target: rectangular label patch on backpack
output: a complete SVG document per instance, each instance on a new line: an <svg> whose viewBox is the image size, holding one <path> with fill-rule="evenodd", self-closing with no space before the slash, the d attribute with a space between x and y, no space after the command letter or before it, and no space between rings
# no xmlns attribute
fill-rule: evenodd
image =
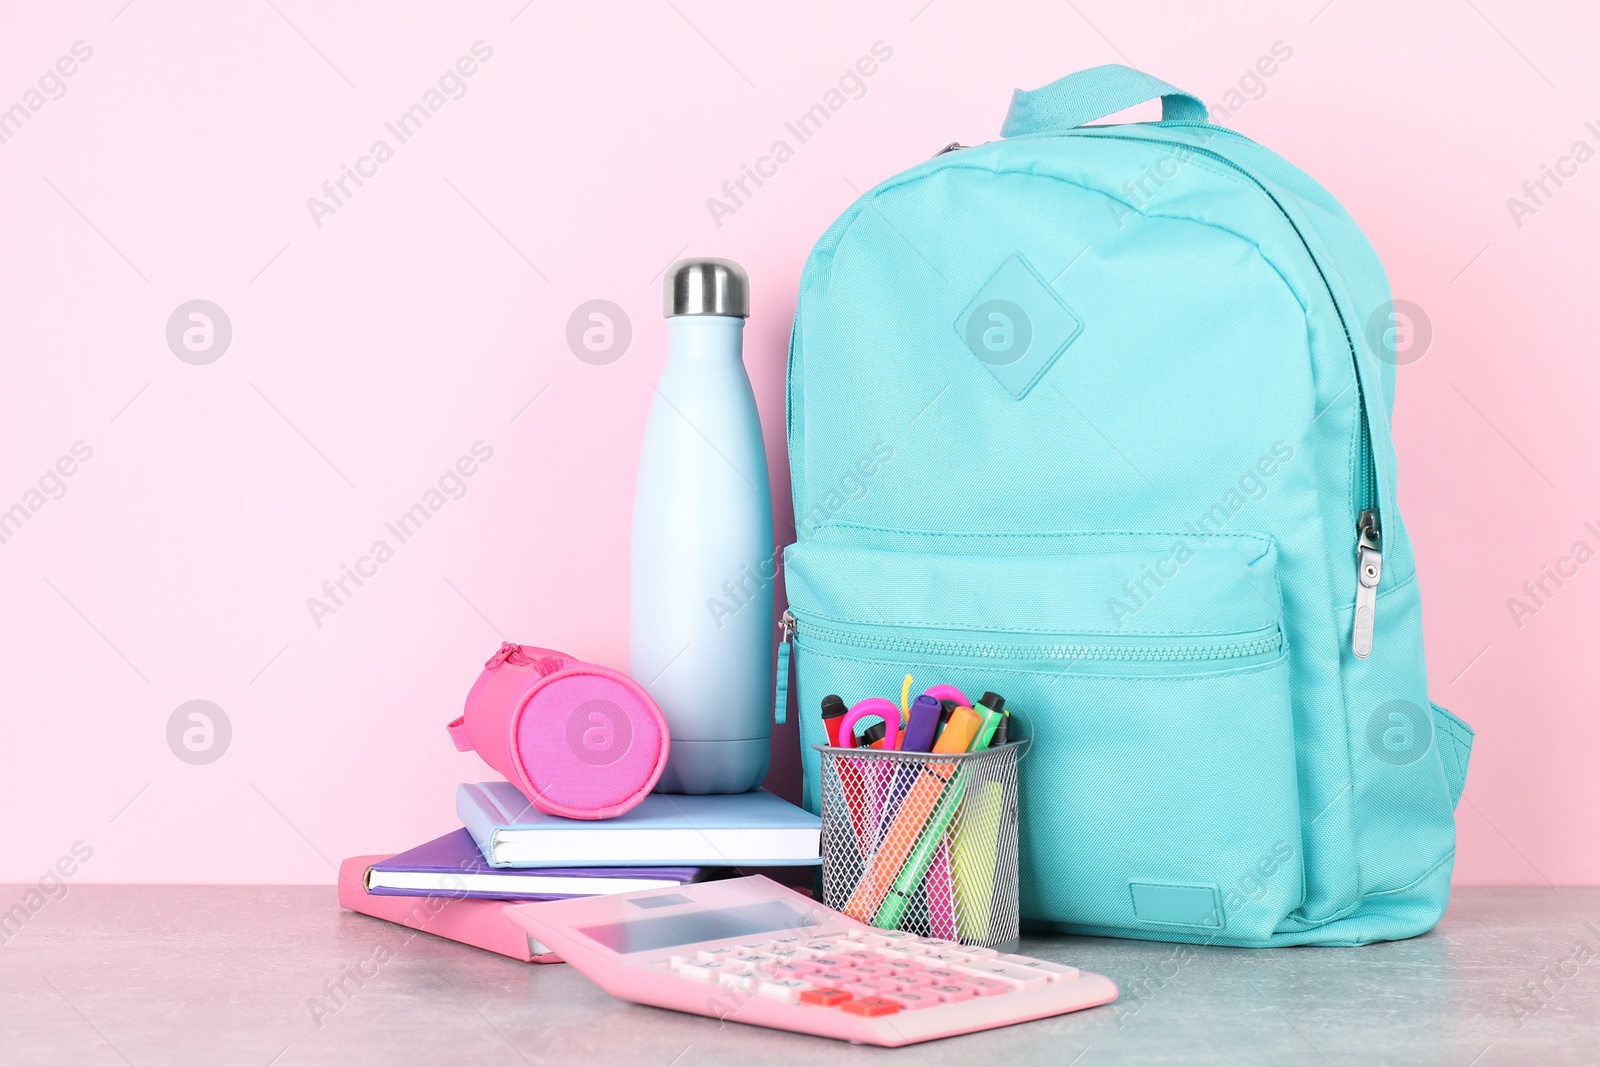
<svg viewBox="0 0 1600 1067"><path fill-rule="evenodd" d="M1218 892L1215 886L1132 882L1130 888L1135 916L1140 922L1219 928L1224 925Z"/></svg>

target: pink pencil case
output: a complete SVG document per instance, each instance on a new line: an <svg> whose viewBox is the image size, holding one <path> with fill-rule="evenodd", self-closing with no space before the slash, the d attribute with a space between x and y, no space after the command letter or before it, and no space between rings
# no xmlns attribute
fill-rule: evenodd
<svg viewBox="0 0 1600 1067"><path fill-rule="evenodd" d="M535 646L506 643L487 662L466 699L464 714L447 725L457 749L474 752L518 788L535 808L547 814L580 819L604 819L620 815L638 804L656 786L669 752L668 727L655 702L641 686L620 672Z"/></svg>

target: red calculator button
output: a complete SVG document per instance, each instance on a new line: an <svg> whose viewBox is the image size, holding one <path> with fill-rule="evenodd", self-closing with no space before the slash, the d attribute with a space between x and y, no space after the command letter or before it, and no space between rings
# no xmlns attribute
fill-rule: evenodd
<svg viewBox="0 0 1600 1067"><path fill-rule="evenodd" d="M841 1010L847 1013L870 1017L882 1016L897 1013L900 1009L900 1005L893 1000L883 997L868 997L859 999L853 999L841 1005Z"/></svg>
<svg viewBox="0 0 1600 1067"><path fill-rule="evenodd" d="M852 1001L851 994L843 990L831 988L805 990L798 995L801 1003L825 1007L833 1007L845 1004Z"/></svg>

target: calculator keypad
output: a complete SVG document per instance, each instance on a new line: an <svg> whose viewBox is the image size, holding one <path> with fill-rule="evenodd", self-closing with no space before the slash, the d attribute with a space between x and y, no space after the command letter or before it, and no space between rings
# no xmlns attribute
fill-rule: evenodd
<svg viewBox="0 0 1600 1067"><path fill-rule="evenodd" d="M918 938L901 931L850 930L823 937L788 936L716 946L658 961L654 967L697 982L710 983L790 1004L871 1018L995 996L1077 979L1079 971L1068 965L931 938Z"/></svg>

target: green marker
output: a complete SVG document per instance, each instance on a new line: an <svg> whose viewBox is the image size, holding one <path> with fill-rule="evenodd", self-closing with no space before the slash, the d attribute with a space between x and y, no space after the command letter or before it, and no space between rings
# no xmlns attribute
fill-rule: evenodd
<svg viewBox="0 0 1600 1067"><path fill-rule="evenodd" d="M887 893L873 920L873 925L881 929L898 929L912 896L925 876L937 852L938 847L962 801L965 791L965 775L959 771L942 792L938 806L929 820L894 884Z"/></svg>
<svg viewBox="0 0 1600 1067"><path fill-rule="evenodd" d="M1000 725L1005 718L1004 705L1004 698L992 692L985 692L977 705L984 710L984 717L968 751L973 752L981 751L989 747Z"/></svg>

